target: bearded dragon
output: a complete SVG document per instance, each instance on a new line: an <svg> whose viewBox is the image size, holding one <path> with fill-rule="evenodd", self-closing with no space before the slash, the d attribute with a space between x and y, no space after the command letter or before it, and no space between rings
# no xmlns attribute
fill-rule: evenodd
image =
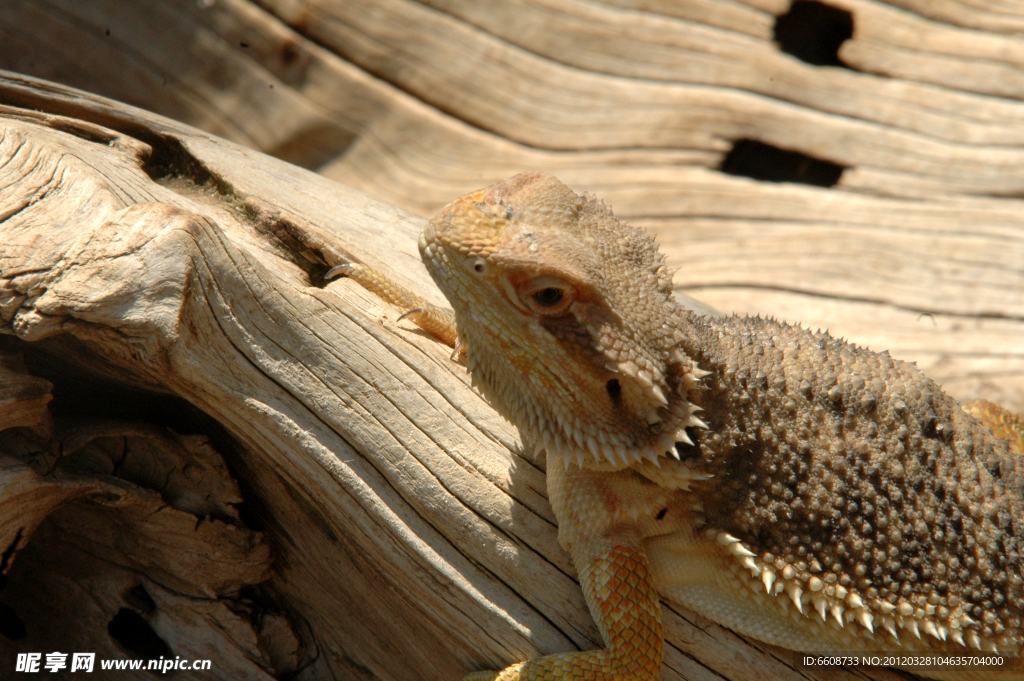
<svg viewBox="0 0 1024 681"><path fill-rule="evenodd" d="M520 174L452 202L425 226L418 245L425 265L454 310L437 309L365 266L349 264L334 268L409 311L415 323L462 351L474 383L489 402L547 457L548 495L559 525L558 538L575 563L587 604L605 642L605 649L549 655L469 676L467 680L657 679L664 655L659 597L674 600L724 626L758 640L798 651L1020 651L1024 640L1024 473L1021 420L996 409L1005 437L1016 437L1016 453L914 366L831 337L765 318L707 318L685 310L673 298L672 277L652 237L618 220L600 200L575 193L551 175ZM968 679L974 673L958 670L947 675Z"/></svg>

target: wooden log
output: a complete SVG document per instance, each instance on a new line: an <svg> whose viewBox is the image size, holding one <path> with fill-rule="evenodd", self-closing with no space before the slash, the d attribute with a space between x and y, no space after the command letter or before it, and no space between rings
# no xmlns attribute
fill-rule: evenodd
<svg viewBox="0 0 1024 681"><path fill-rule="evenodd" d="M36 107L77 112L79 118L3 106L0 157L4 246L0 251L7 379L21 415L1 432L4 468L0 526L6 559L5 616L16 625L4 645L9 652L93 650L102 659L158 657L211 660L223 678L259 678L300 671L300 678L345 678L354 673L389 679L446 678L536 654L599 644L546 501L543 471L510 429L471 388L446 348L394 321L398 313L346 280L324 286L318 275L344 255L390 269L418 290L433 291L412 251L418 219L323 178L149 114L53 86L7 77L3 97L32 99ZM758 677L797 678L788 660L675 606L666 607L670 643L664 678L710 678L737 673L757 661Z"/></svg>
<svg viewBox="0 0 1024 681"><path fill-rule="evenodd" d="M154 3L9 0L0 7L0 26L10 26L0 44L0 65L83 87L172 116L219 135L281 157L427 217L452 198L523 169L552 172L575 188L599 194L622 216L657 232L678 272L677 287L725 311L780 316L913 361L961 400L985 396L1024 412L1024 292L1020 193L1023 107L1019 94L1024 14L1015 2L828 0L830 7L849 13L851 38L834 44L834 66L811 65L779 49L775 25L792 14L789 0L615 0L610 2L437 0L173 1ZM834 188L760 182L716 172L744 138L798 152L844 168ZM823 36L830 26L808 22L802 35Z"/></svg>

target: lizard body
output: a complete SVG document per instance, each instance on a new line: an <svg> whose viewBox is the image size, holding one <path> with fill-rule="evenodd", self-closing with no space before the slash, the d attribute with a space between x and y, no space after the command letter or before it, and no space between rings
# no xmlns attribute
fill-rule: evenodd
<svg viewBox="0 0 1024 681"><path fill-rule="evenodd" d="M452 202L426 226L419 244L425 265L453 307L455 324L474 383L491 403L548 457L548 494L559 523L559 541L573 557L588 604L607 648L539 657L473 679L657 679L663 646L658 593L743 634L797 651L1020 651L1024 641L1024 461L913 366L803 328L759 318L708 319L683 310L673 299L671 277L651 237L617 220L601 201L576 194L553 177L537 173L518 175ZM348 265L348 273L372 285L380 275ZM423 308L424 326L437 329L436 311ZM1006 418L1008 435L1020 438L1019 423Z"/></svg>

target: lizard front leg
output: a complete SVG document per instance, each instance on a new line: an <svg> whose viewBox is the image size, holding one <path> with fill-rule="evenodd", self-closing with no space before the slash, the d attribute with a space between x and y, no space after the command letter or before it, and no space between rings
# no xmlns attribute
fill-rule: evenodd
<svg viewBox="0 0 1024 681"><path fill-rule="evenodd" d="M554 654L518 663L498 672L482 672L468 676L464 681L533 681L557 679L599 681L654 680L660 676L664 645L659 598L637 525L628 512L633 505L644 505L640 497L650 485L628 470L617 472L600 472L564 466L564 458L548 457L548 494L559 523L559 540L572 556L589 610L599 629L605 645L604 649Z"/></svg>
<svg viewBox="0 0 1024 681"><path fill-rule="evenodd" d="M518 663L500 671L479 672L467 676L463 681L536 681L551 679L601 681L626 680L649 681L659 677L663 653L660 601L636 523L625 511L651 486L630 471L600 472L575 468L566 471L561 455L548 463L549 496L559 522L559 540L572 556L589 610L601 633L606 649L555 654ZM358 264L343 264L331 269L324 279L345 275L391 303L407 310L405 316L442 342L458 347L451 312L434 306L371 268Z"/></svg>
<svg viewBox="0 0 1024 681"><path fill-rule="evenodd" d="M369 267L356 263L344 263L331 268L324 276L325 281L337 277L349 277L384 300L405 310L401 318L407 317L427 333L459 352L458 338L451 310L440 308L428 302L419 295L397 284L388 277Z"/></svg>

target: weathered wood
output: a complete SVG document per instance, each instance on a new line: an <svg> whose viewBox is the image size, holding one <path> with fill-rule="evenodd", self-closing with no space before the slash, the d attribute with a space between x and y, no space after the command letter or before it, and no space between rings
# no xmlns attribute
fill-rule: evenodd
<svg viewBox="0 0 1024 681"><path fill-rule="evenodd" d="M914 361L961 400L983 395L1024 411L1024 288L1021 232L1024 104L1020 100L1023 13L1015 2L829 0L852 14L853 35L837 53L848 68L812 66L780 51L772 37L776 17L789 10L788 0L662 2L657 0L481 2L477 0L308 0L139 3L11 0L0 6L0 26L10 26L0 47L0 65L70 83L154 110L289 160L427 217L453 197L521 170L549 170L577 189L598 193L624 217L657 230L679 272L676 285L726 311L769 314L821 328ZM754 182L713 171L740 137L806 153L847 167L834 189Z"/></svg>
<svg viewBox="0 0 1024 681"><path fill-rule="evenodd" d="M393 323L397 313L346 280L321 288L318 274L341 254L395 267L395 251L380 242L392 238L411 250L417 219L317 176L139 111L114 112L109 103L12 78L3 81L4 99L34 98L33 103L135 131L135 136L57 115L3 107L0 158L4 247L0 251L6 358L25 353L27 370L15 358L6 364L29 416L3 431L4 490L0 526L10 568L3 601L27 632L4 645L7 652L94 650L101 658L157 655L212 659L222 677L258 678L301 670L299 678L346 678L356 672L379 678L455 678L468 670L598 642L544 495L544 472L521 450L515 435L473 391L444 346ZM673 605L666 609L670 641L665 678L798 678L786 654L770 653ZM219 423L207 436L179 435L158 415L153 423L126 422L90 413L91 392L112 379L129 391L128 402L151 398L168 410L167 392L185 399ZM417 289L429 290L421 266L409 255L400 270ZM116 634L126 619L153 632L148 644ZM48 379L61 406L51 424L43 412ZM61 611L64 627L45 627Z"/></svg>
<svg viewBox="0 0 1024 681"><path fill-rule="evenodd" d="M122 608L138 613L176 654L212 659L216 676L252 678L302 669L297 678L457 678L465 671L598 642L546 506L542 472L437 345L394 321L397 312L345 281L320 288L323 265L351 255L386 270L440 302L415 253L415 215L427 216L453 197L520 170L543 169L604 198L621 216L654 229L677 267L676 286L726 311L771 314L836 333L919 364L958 398L983 396L1024 411L1024 242L1022 190L1021 11L1012 3L834 1L853 14L854 35L838 51L849 69L811 66L778 51L771 29L787 0L660 2L656 0L479 2L469 0L312 2L11 0L0 4L0 66L65 81L149 108L293 162L381 198L382 202L171 121L86 95L8 75L0 81L0 103L44 112L4 109L1 180L0 313L10 322L0 361L22 398L0 408L22 427L4 430L3 499L35 500L34 513L6 503L0 511L0 546L17 548L1 600L23 619L28 633L13 644L0 632L0 651L60 649L59 642L135 658L105 628ZM795 670L789 653L751 643L672 605L665 679L851 678L842 670ZM202 510L173 502L160 522L142 525L167 483L109 474L129 452L161 471L185 450L207 462L222 508L190 533L174 513L198 519ZM834 189L759 182L715 171L737 139L753 139L846 166ZM130 532L184 556L201 555L230 531L244 538L234 559L249 565L231 581L200 579L187 560L143 562L120 544ZM94 388L111 397L92 431L71 420ZM78 600L38 606L51 578L80 589ZM69 483L53 462L90 463ZM67 623L44 640L42 622ZM55 385L50 425L45 380Z"/></svg>

